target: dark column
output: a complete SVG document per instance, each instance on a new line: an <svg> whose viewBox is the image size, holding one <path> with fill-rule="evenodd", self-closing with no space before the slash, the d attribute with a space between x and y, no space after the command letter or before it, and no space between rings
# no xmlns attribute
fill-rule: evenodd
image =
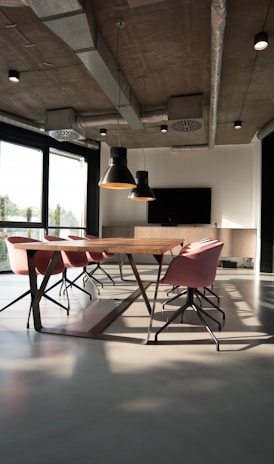
<svg viewBox="0 0 274 464"><path fill-rule="evenodd" d="M273 261L274 227L274 171L273 167L274 163L274 133L273 133L263 139L262 144L262 163L261 186L261 246L260 269L261 272L266 272L273 273Z"/></svg>
<svg viewBox="0 0 274 464"><path fill-rule="evenodd" d="M98 184L100 177L100 150L89 150L87 159L88 165L87 193L87 233L93 235L99 235L99 189Z"/></svg>

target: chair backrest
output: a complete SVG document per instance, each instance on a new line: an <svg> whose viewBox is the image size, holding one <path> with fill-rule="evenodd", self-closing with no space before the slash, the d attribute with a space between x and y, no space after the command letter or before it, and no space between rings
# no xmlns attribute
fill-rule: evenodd
<svg viewBox="0 0 274 464"><path fill-rule="evenodd" d="M38 242L39 240L21 236L11 236L6 238L6 244L9 256L10 263L11 269L15 274L24 275L29 275L27 254L26 250L16 249L13 244L19 243ZM53 252L44 250L35 252L35 261L36 273L44 275L47 269L50 260L52 256ZM60 255L52 272L52 274L58 274L64 272L64 264L62 259Z"/></svg>
<svg viewBox="0 0 274 464"><path fill-rule="evenodd" d="M195 247L185 253L178 255L172 259L168 267L164 276L160 282L164 284L178 285L193 288L200 288L209 286L214 282L220 254L223 247L223 242L214 241L214 242Z"/></svg>
<svg viewBox="0 0 274 464"><path fill-rule="evenodd" d="M62 257L65 267L83 267L87 266L88 262L87 256L85 252L83 251L77 251L73 252L65 251L61 251ZM47 241L63 241L67 239L51 235L44 235L44 239Z"/></svg>
<svg viewBox="0 0 274 464"><path fill-rule="evenodd" d="M98 239L99 237L95 235L86 234L85 233L84 238L89 240L92 239Z"/></svg>
<svg viewBox="0 0 274 464"><path fill-rule="evenodd" d="M100 252L87 252L86 254L89 262L93 262L95 263L103 261L105 258L104 253ZM75 235L68 235L68 238L72 240L91 240L86 237L82 237ZM91 239L97 239L99 238L95 236L95 237Z"/></svg>
<svg viewBox="0 0 274 464"><path fill-rule="evenodd" d="M84 238L89 240L92 239L98 239L99 237L94 235L86 234L85 234ZM106 258L111 258L116 256L114 255L116 254L112 253L103 252L103 256Z"/></svg>
<svg viewBox="0 0 274 464"><path fill-rule="evenodd" d="M188 243L182 247L182 248L179 252L179 254L183 254L193 250L194 248L201 247L205 247L212 243L214 243L218 242L218 240L210 238L205 238L192 242Z"/></svg>

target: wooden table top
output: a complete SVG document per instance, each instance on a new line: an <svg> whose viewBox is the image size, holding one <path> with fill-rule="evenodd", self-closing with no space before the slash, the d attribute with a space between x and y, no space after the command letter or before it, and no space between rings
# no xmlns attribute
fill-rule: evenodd
<svg viewBox="0 0 274 464"><path fill-rule="evenodd" d="M29 250L65 251L100 252L128 254L144 254L161 255L181 244L182 239L140 238L107 238L87 240L88 239L68 240L44 242L39 241L35 242L19 243L14 244L14 248Z"/></svg>

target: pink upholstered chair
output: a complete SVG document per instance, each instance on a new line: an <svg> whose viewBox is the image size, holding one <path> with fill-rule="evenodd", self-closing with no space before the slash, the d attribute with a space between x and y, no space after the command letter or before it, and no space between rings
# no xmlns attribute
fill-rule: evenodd
<svg viewBox="0 0 274 464"><path fill-rule="evenodd" d="M180 251L179 250L179 255L182 254L190 252L196 247L202 247L207 245L210 243L216 243L217 241L216 239L208 238L204 238L202 239L188 243L182 247ZM207 291L217 299L217 305L220 302L219 297L213 290L213 285L212 283L211 288L205 287L202 296L206 301L214 306L215 306L215 304L205 296L206 290ZM182 291L169 298L164 301L162 305L163 309L165 309L165 306L170 303L174 301L178 298L186 294L187 289L183 289ZM173 285L172 288L167 291L167 295L168 295L175 290L181 286L177 285ZM198 298L200 298L199 295ZM200 302L201 304L201 299Z"/></svg>
<svg viewBox="0 0 274 464"><path fill-rule="evenodd" d="M183 322L183 316L185 311L189 306L193 309L212 337L216 344L216 349L219 350L219 342L205 319L209 319L217 324L220 331L222 325L209 311L205 311L196 301L194 297L197 291L199 295L199 288L209 287L213 283L215 279L219 256L223 247L223 242L213 241L206 244L198 245L194 247L190 247L179 255L172 259L168 267L164 276L160 280L160 284L167 284L178 285L186 288L186 301L181 307L172 313L168 320L161 328L156 331L155 337L155 341L157 341L158 334L164 330L168 326L180 315ZM216 309L221 312L224 322L225 316L223 311L216 305Z"/></svg>
<svg viewBox="0 0 274 464"><path fill-rule="evenodd" d="M14 274L29 276L27 253L26 250L16 249L13 245L17 243L33 242L37 242L38 240L20 236L11 236L6 238L6 244L8 252L11 269ZM52 252L48 251L37 251L35 254L36 275L44 275L47 269L50 260L52 256ZM65 269L62 258L60 256L52 272L52 275L62 274ZM69 314L69 302L67 307L49 296L47 293L50 289L46 289L43 296L67 311L68 316ZM29 289L0 310L0 312L6 309L32 292ZM29 322L31 311L31 304L30 304L27 322L27 328L29 328Z"/></svg>
<svg viewBox="0 0 274 464"><path fill-rule="evenodd" d="M62 251L61 253L65 269L63 273L63 279L59 294L61 294L62 288L63 286L66 293L68 287L72 287L73 286L90 296L91 300L92 296L88 291L83 288L79 286L73 281L68 278L67 272L68 268L83 268L85 271L88 264L88 260L85 252L68 252ZM62 241L66 239L59 237L51 235L45 235L44 238L47 241Z"/></svg>
<svg viewBox="0 0 274 464"><path fill-rule="evenodd" d="M85 277L93 280L103 288L103 283L99 280L93 275L95 271L96 270L97 270L99 266L97 265L106 259L106 256L101 252L88 252L86 253L89 265L94 264L95 266L96 267L86 274L85 273ZM68 235L68 238L72 240L88 240L88 238L86 237L82 237L75 235ZM114 283L110 276L108 276L113 282ZM94 238L98 239L98 236Z"/></svg>
<svg viewBox="0 0 274 464"><path fill-rule="evenodd" d="M97 262L95 268L91 271L90 275L93 275L97 270L101 270L108 278L113 284L114 285L115 285L115 281L113 279L102 266L101 264L105 259L114 258L116 254L112 253L103 252L102 255L103 255L103 259L102 260ZM85 234L84 238L89 240L90 239L98 239L98 237L93 235L87 234Z"/></svg>

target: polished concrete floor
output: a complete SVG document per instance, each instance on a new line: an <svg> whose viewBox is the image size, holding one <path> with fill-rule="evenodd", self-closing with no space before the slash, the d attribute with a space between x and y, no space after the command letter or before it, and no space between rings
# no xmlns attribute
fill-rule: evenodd
<svg viewBox="0 0 274 464"><path fill-rule="evenodd" d="M37 333L31 328L25 329L29 301L28 297L0 314L0 454L2 464L71 464L135 464L155 462L159 464L202 464L210 462L214 464L263 464L272 461L274 452L274 275L257 275L250 269L218 269L214 290L220 297L221 308L226 312L225 325L220 333L211 325L220 341L220 352L217 351L213 340L190 308L185 316L183 325L178 320L159 336L159 343L153 343L153 334L175 307L175 302L162 311L161 301L165 300L167 287L161 286L149 345L140 343L147 335L148 315L141 297L116 321L106 330L107 334L117 336L116 340L95 340ZM98 296L94 288L92 301L78 289L70 290L71 312L70 316L53 304L43 300L41 310L44 325L90 325L92 318L99 318L114 305L118 305L135 287L134 282L122 282L116 264L107 267L117 284L113 286L101 275L104 287ZM0 275L0 308L27 288L27 278L13 275ZM143 279L154 278L156 269L148 265L140 267ZM130 270L125 266L125 276L131 280ZM148 290L149 299L153 299L153 285ZM52 294L59 299L57 288Z"/></svg>

